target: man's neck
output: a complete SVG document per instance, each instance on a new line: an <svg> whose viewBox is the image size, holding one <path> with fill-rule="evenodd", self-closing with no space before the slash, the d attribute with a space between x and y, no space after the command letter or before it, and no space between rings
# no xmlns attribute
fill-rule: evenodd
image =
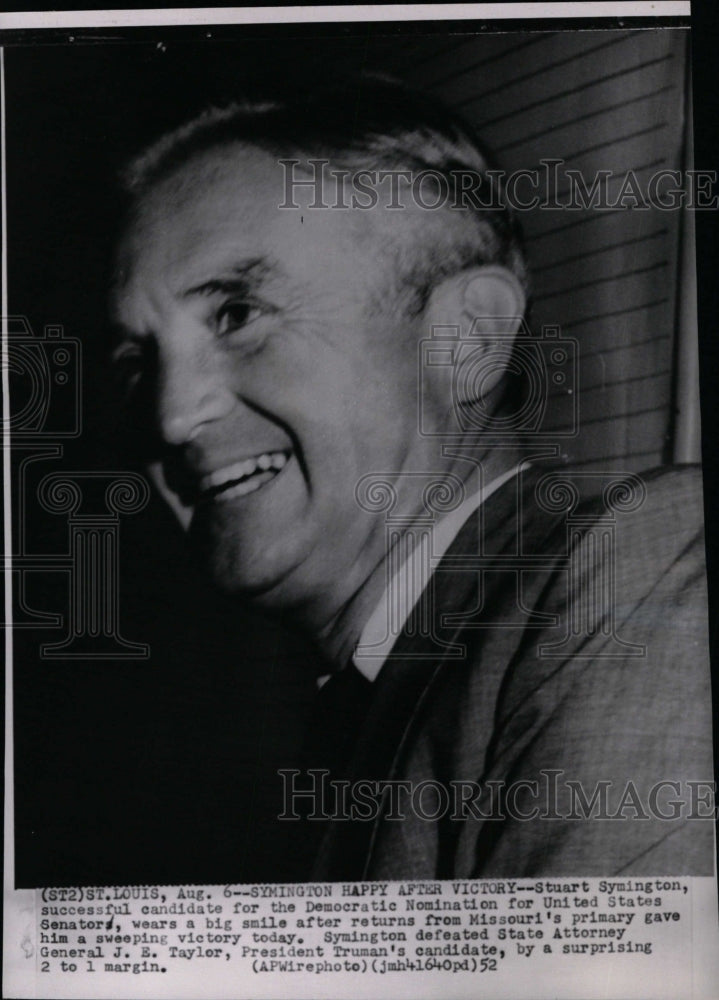
<svg viewBox="0 0 719 1000"><path fill-rule="evenodd" d="M357 589L329 619L321 623L321 615L313 615L303 623L311 633L328 661L337 669L342 669L352 657L365 625L390 584L391 570L390 550L386 550L380 557ZM472 496L516 469L520 462L520 455L510 448L488 453L481 461L481 476L478 471L478 463L462 462L467 471L463 478L466 496ZM408 554L412 543L406 536L411 533L412 523L409 519L404 534ZM394 536L394 548L400 544L399 536Z"/></svg>

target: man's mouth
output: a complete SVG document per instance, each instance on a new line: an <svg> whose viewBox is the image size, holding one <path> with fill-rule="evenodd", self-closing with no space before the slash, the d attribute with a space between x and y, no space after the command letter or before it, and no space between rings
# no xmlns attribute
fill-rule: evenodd
<svg viewBox="0 0 719 1000"><path fill-rule="evenodd" d="M200 479L198 490L200 504L212 501L223 502L247 495L257 490L276 477L288 462L290 455L284 450L259 454L214 471Z"/></svg>

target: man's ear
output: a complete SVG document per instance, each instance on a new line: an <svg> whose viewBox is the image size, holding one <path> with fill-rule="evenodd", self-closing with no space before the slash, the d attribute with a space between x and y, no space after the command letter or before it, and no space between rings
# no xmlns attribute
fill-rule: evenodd
<svg viewBox="0 0 719 1000"><path fill-rule="evenodd" d="M478 401L476 394L480 394L484 408L490 406L487 396L502 381L508 366L514 339L520 329L526 305L525 293L517 277L502 265L487 265L466 270L447 279L436 289L430 302L426 318L432 328L457 330L459 335L458 345L461 349L454 358L455 366L463 366L462 377L457 379L454 390L455 402L463 406L472 405Z"/></svg>
<svg viewBox="0 0 719 1000"><path fill-rule="evenodd" d="M426 319L432 326L449 327L459 327L460 336L464 339L471 337L480 339L481 334L515 336L519 329L526 305L524 290L516 276L504 266L492 264L468 269L447 278L433 289L425 315Z"/></svg>
<svg viewBox="0 0 719 1000"><path fill-rule="evenodd" d="M526 305L524 290L516 276L506 268L499 265L489 265L472 269L463 273L460 279L461 313L460 324L462 337L472 336L481 339L482 334L499 335L514 337L519 329Z"/></svg>

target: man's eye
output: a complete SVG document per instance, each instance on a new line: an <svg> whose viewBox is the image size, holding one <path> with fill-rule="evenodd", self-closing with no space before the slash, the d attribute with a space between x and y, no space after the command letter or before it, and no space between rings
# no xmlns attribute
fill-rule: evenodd
<svg viewBox="0 0 719 1000"><path fill-rule="evenodd" d="M144 372L145 366L144 352L135 348L120 348L112 355L112 364L124 388L130 390L134 389Z"/></svg>
<svg viewBox="0 0 719 1000"><path fill-rule="evenodd" d="M261 315L262 310L252 303L245 301L226 302L217 312L217 331L220 336L224 336L243 328L256 319Z"/></svg>

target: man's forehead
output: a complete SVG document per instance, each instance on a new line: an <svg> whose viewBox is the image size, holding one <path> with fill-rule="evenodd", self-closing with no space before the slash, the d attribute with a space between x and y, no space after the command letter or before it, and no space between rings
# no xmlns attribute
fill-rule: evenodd
<svg viewBox="0 0 719 1000"><path fill-rule="evenodd" d="M268 245L278 242L289 250L293 244L305 243L308 248L334 250L344 240L363 240L372 235L383 213L356 209L348 211L309 207L315 199L315 191L308 186L298 187L291 206L287 204L286 173L282 158L262 149L237 143L208 151L195 157L152 185L138 200L121 248L125 265L132 257L162 254L170 259L213 243L267 241Z"/></svg>
<svg viewBox="0 0 719 1000"><path fill-rule="evenodd" d="M234 146L227 149L212 150L187 162L150 186L137 200L117 252L116 265L115 298L120 297L135 283L146 284L160 280L179 294L212 278L236 276L241 269L248 281L266 278L271 270L272 230L278 220L280 197L274 197L270 178L272 159L269 154L253 148Z"/></svg>
<svg viewBox="0 0 719 1000"><path fill-rule="evenodd" d="M136 203L131 230L134 236L147 241L162 235L164 231L191 227L202 228L215 226L233 213L241 213L250 225L256 219L271 219L281 202L282 190L280 165L270 154L254 147L235 145L209 150L193 157L153 183L141 194Z"/></svg>
<svg viewBox="0 0 719 1000"><path fill-rule="evenodd" d="M142 284L160 279L174 295L212 279L244 259L256 259L273 263L261 273L257 270L253 276L268 282L275 273L320 287L332 281L343 260L356 260L358 279L364 277L370 292L373 284L385 285L396 271L400 260L408 261L423 244L440 247L449 236L446 213L421 211L409 203L400 211L387 209L381 202L372 208L310 208L317 191L311 184L297 185L288 206L286 169L281 156L254 146L235 143L200 153L151 186L138 201L134 216L118 256L116 294L121 294L135 278ZM323 197L328 206L335 203L335 187ZM306 175L307 158L298 157L298 170ZM343 183L351 183L338 166ZM326 168L331 177L334 169L332 162Z"/></svg>

